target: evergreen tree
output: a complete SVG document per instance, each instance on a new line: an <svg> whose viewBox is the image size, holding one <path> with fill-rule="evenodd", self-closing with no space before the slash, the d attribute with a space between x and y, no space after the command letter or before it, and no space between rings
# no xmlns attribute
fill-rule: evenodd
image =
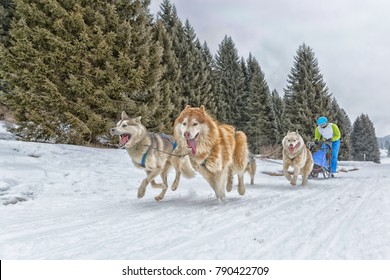
<svg viewBox="0 0 390 280"><path fill-rule="evenodd" d="M247 63L243 57L242 56L240 61L241 69L241 70L243 74L244 79L243 90L244 92L249 93L250 77L250 75L248 67L247 68ZM252 58L251 52L249 55L250 58Z"/></svg>
<svg viewBox="0 0 390 280"><path fill-rule="evenodd" d="M388 157L390 157L390 146L389 146L387 154Z"/></svg>
<svg viewBox="0 0 390 280"><path fill-rule="evenodd" d="M11 26L11 22L14 15L14 5L13 0L0 0L0 44L2 44L6 46L8 46L9 42L9 31Z"/></svg>
<svg viewBox="0 0 390 280"><path fill-rule="evenodd" d="M213 85L210 79L211 73L209 61L207 61L207 52L200 43L196 36L195 31L187 19L183 26L177 15L175 6L171 4L169 0L164 0L160 6L160 10L158 14L158 19L162 21L168 33L172 39L172 46L178 62L180 71L180 77L178 81L178 92L180 96L176 104L180 104L177 109L174 115L178 115L183 108L187 105L196 106L205 105L208 110L212 112L214 109Z"/></svg>
<svg viewBox="0 0 390 280"><path fill-rule="evenodd" d="M198 107L205 105L207 109L213 104L211 92L212 86L209 79L210 74L211 74L204 58L202 46L197 38L194 30L187 19L183 29L184 40L182 43L182 51L179 60L181 64L181 75L180 79L182 83L182 94L184 98L182 106L183 108L187 105Z"/></svg>
<svg viewBox="0 0 390 280"><path fill-rule="evenodd" d="M358 161L372 161L376 163L380 163L380 153L378 145L376 138L375 131L373 124L367 115L361 114L354 122L351 134L351 156L353 160Z"/></svg>
<svg viewBox="0 0 390 280"><path fill-rule="evenodd" d="M241 101L241 96L244 86L244 75L243 75L237 50L231 37L225 36L218 49L215 57L216 63L217 80L218 86L216 93L217 99L217 117L219 121L236 126L237 128L241 130L243 125L241 122L241 113L245 108L240 107Z"/></svg>
<svg viewBox="0 0 390 280"><path fill-rule="evenodd" d="M127 89L126 97L136 104L136 106L127 111L132 115L138 115L143 117L143 122L146 126L151 127L150 123L155 119L154 115L156 110L160 104L160 100L157 85L161 77L163 69L161 65L162 49L158 41L157 43L154 37L153 24L153 19L149 12L150 0L137 0L133 1L123 0L115 0L115 5L119 15L119 19L113 19L113 24L119 21L120 25L114 26L115 33L124 35L122 39L119 35L117 43L127 43L122 46L125 54L130 60L129 65L122 61L119 62L120 56L114 56L115 62L128 71L130 66L133 65L131 72L125 74L130 83L127 85ZM130 27L130 29L122 29L122 23ZM122 74L122 68L118 68L118 72ZM123 50L117 50L119 54Z"/></svg>
<svg viewBox="0 0 390 280"><path fill-rule="evenodd" d="M149 1L86 1L82 0L66 1L51 0L47 1L15 0L15 22L10 30L11 44L8 49L2 48L0 54L0 73L10 85L12 92L7 97L20 124L19 131L28 139L80 144L95 143L102 137L106 137L112 121L117 119L119 110L125 110L131 115L142 115L147 126L158 105L157 83L162 75L161 60L162 50L158 43L153 40L152 21L148 11Z"/></svg>
<svg viewBox="0 0 390 280"><path fill-rule="evenodd" d="M319 69L318 62L313 51L310 47L303 44L298 48L296 56L294 58L294 65L288 77L288 84L285 90L284 100L285 104L284 125L284 134L289 130L299 130L299 132L306 141L313 139L314 131L318 117L324 115L332 121L333 115L330 95Z"/></svg>
<svg viewBox="0 0 390 280"><path fill-rule="evenodd" d="M154 124L153 128L149 127L149 129L166 133L172 133L173 118L172 114L174 107L178 102L177 97L178 98L177 86L180 74L177 59L172 49L172 40L165 28L161 20L156 22L155 29L157 40L163 48L162 65L164 71L158 84L158 88L160 93L158 96L159 101L160 101L153 118Z"/></svg>
<svg viewBox="0 0 390 280"><path fill-rule="evenodd" d="M284 129L283 124L284 104L283 100L280 96L276 89L275 88L272 92L271 97L271 102L275 117L277 134L276 133L277 139L276 139L278 144L281 144L282 140L284 136L283 133Z"/></svg>
<svg viewBox="0 0 390 280"><path fill-rule="evenodd" d="M210 89L207 97L205 100L205 105L209 114L215 116L217 111L216 102L215 91L216 93L216 81L215 62L208 46L206 42L205 41L201 47L201 51L205 65L205 67L204 71L205 71Z"/></svg>
<svg viewBox="0 0 390 280"><path fill-rule="evenodd" d="M248 104L249 118L249 124L247 127L248 142L250 150L257 154L262 146L270 146L276 144L277 140L277 132L275 116L273 109L271 97L268 86L265 80L264 74L261 69L256 59L250 54L247 62L249 89L249 100Z"/></svg>
<svg viewBox="0 0 390 280"><path fill-rule="evenodd" d="M157 22L161 22L164 26L166 31L166 34L171 42L171 47L168 49L165 48L169 46L164 46L164 52L172 52L171 63L164 62L166 68L168 78L171 82L172 93L171 91L173 104L175 104L172 111L170 115L172 123L175 119L180 113L183 109L184 99L182 94L183 90L182 88L182 84L180 80L182 75L181 72L181 63L179 59L181 52L181 42L183 39L182 24L177 14L176 7L171 4L169 0L163 0L160 6L160 10L157 14Z"/></svg>
<svg viewBox="0 0 390 280"><path fill-rule="evenodd" d="M337 124L340 130L341 136L341 142L340 146L339 159L342 160L350 160L350 154L351 150L350 143L350 134L352 129L351 124L349 118L343 109L340 108L335 98L333 98L332 101L332 111L334 114L334 116L331 122Z"/></svg>
<svg viewBox="0 0 390 280"><path fill-rule="evenodd" d="M182 84L182 92L181 92L183 99L181 106L183 108L187 105L196 106L196 107L200 106L200 93L197 89L197 79L199 79L198 72L196 68L200 66L196 64L198 63L196 50L195 46L196 36L194 30L187 19L184 26L182 30L182 35L183 39L181 43L181 51L178 58L179 58L181 70L181 75L180 79Z"/></svg>
<svg viewBox="0 0 390 280"><path fill-rule="evenodd" d="M3 45L6 49L9 45L9 31L11 24L12 19L14 15L14 5L12 0L0 0L0 45ZM0 73L0 111L5 109L3 107L9 107L6 100L5 96L11 94L7 85Z"/></svg>
<svg viewBox="0 0 390 280"><path fill-rule="evenodd" d="M240 108L243 108L241 112L240 123L241 129L246 133L251 129L250 124L250 113L248 105L250 101L250 82L249 71L245 60L242 56L240 61L242 74L243 72L244 81L240 97L240 102L241 103L237 104Z"/></svg>

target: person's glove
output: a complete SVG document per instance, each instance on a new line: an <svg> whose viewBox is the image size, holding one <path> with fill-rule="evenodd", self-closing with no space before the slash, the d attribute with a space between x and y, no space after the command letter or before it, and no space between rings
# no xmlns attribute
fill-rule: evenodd
<svg viewBox="0 0 390 280"><path fill-rule="evenodd" d="M315 139L314 142L317 146L319 142L319 140Z"/></svg>

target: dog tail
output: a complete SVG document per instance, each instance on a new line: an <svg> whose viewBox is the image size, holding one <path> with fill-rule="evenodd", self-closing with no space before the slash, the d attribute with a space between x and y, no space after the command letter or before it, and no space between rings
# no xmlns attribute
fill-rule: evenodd
<svg viewBox="0 0 390 280"><path fill-rule="evenodd" d="M237 131L235 135L235 147L233 157L233 163L235 170L245 171L246 168L248 164L248 159L249 153L247 143L247 137L244 132L240 131Z"/></svg>
<svg viewBox="0 0 390 280"><path fill-rule="evenodd" d="M257 167L256 160L253 158L252 162L250 164L250 170L249 172L251 181L250 184L253 185L254 185L254 178L256 171Z"/></svg>
<svg viewBox="0 0 390 280"><path fill-rule="evenodd" d="M190 160L188 156L185 156L182 160L180 167L180 171L181 171L183 176L186 178L193 178L196 174L191 165Z"/></svg>

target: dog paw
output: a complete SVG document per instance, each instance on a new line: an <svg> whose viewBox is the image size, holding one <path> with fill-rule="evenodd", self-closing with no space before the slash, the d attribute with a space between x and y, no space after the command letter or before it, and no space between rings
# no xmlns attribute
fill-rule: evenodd
<svg viewBox="0 0 390 280"><path fill-rule="evenodd" d="M232 190L232 184L227 184L226 186L226 190L227 192L231 192Z"/></svg>
<svg viewBox="0 0 390 280"><path fill-rule="evenodd" d="M238 192L240 195L244 195L246 191L245 187L238 187Z"/></svg>
<svg viewBox="0 0 390 280"><path fill-rule="evenodd" d="M155 199L158 203L160 201L164 198L159 197L161 196L156 196Z"/></svg>
<svg viewBox="0 0 390 280"><path fill-rule="evenodd" d="M145 193L145 190L139 190L137 195L137 199L138 197L139 199L143 197L144 197Z"/></svg>
<svg viewBox="0 0 390 280"><path fill-rule="evenodd" d="M171 187L172 192L173 191L176 191L178 187L178 184L173 184Z"/></svg>
<svg viewBox="0 0 390 280"><path fill-rule="evenodd" d="M296 185L296 182L295 181L291 181L290 184L294 186Z"/></svg>

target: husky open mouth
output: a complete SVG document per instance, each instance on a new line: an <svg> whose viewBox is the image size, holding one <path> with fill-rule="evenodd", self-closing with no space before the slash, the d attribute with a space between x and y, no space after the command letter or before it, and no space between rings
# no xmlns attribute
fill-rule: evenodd
<svg viewBox="0 0 390 280"><path fill-rule="evenodd" d="M291 144L289 145L288 149L290 153L294 153L295 150L299 150L298 149L300 146L300 142L298 142L295 146Z"/></svg>
<svg viewBox="0 0 390 280"><path fill-rule="evenodd" d="M123 146L130 140L131 136L131 134L123 134L121 135L120 136L120 141L119 145L122 147Z"/></svg>
<svg viewBox="0 0 390 280"><path fill-rule="evenodd" d="M192 156L193 155L195 155L197 151L197 146L196 139L199 134L198 132L195 137L191 139L186 137L185 140L186 140L187 148L191 149Z"/></svg>

